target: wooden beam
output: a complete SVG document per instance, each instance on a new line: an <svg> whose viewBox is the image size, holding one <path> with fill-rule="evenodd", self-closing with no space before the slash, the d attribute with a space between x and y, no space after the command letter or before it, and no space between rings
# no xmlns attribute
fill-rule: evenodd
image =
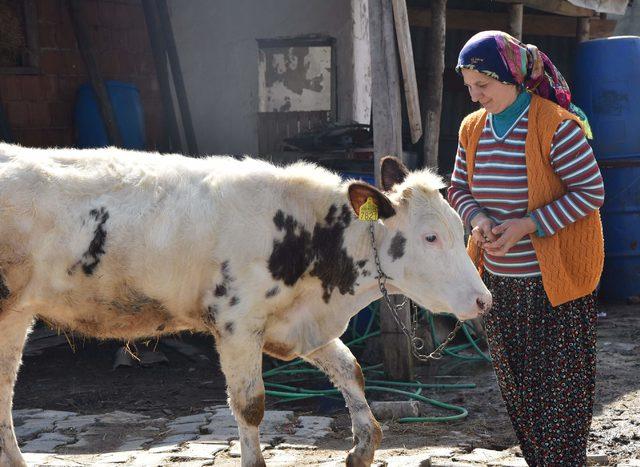
<svg viewBox="0 0 640 467"><path fill-rule="evenodd" d="M189 154L193 156L198 156L198 149L189 107L189 104L183 79L183 76L171 23L167 2L166 0L157 0L157 5L161 28L164 36L172 74L177 98L179 105L182 119L182 123L188 148Z"/></svg>
<svg viewBox="0 0 640 467"><path fill-rule="evenodd" d="M160 89L163 106L163 113L166 131L164 135L164 140L160 149L164 152L179 152L186 153L185 148L183 148L178 123L175 112L173 97L167 64L166 45L160 29L158 14L155 0L143 0L142 3L155 65L156 73Z"/></svg>
<svg viewBox="0 0 640 467"><path fill-rule="evenodd" d="M565 0L494 0L503 3L521 3L525 6L530 8L549 13L553 13L559 15L577 17L590 17L596 14L594 10L576 6Z"/></svg>
<svg viewBox="0 0 640 467"><path fill-rule="evenodd" d="M495 13L480 11L447 9L447 29L452 30L464 30L477 31L498 29L505 31L508 27L508 13ZM562 37L575 37L576 24L575 18L559 16L526 14L523 19L523 34ZM591 30L591 38L607 37L612 34L615 28L616 21L595 17L590 20ZM419 27L431 27L431 13L429 9L415 7L408 10L410 26Z"/></svg>
<svg viewBox="0 0 640 467"><path fill-rule="evenodd" d="M582 42L586 41L590 39L590 18L578 18L577 21L576 36L577 42Z"/></svg>
<svg viewBox="0 0 640 467"><path fill-rule="evenodd" d="M393 14L391 0L369 0L372 88L372 113L374 141L374 165L376 184L380 187L380 161L383 156L390 155L402 156L400 87L398 69L398 56L396 50ZM384 356L384 365L387 375L393 379L409 380L413 379L413 360L410 350L410 343L390 315L391 311L384 301L380 302L380 315L381 337ZM410 313L407 299L406 305L400 313L400 318L404 324L410 325ZM392 296L392 303L401 303L405 299Z"/></svg>
<svg viewBox="0 0 640 467"><path fill-rule="evenodd" d="M438 166L439 140L443 90L443 79L445 64L445 52L447 0L431 0L432 26L430 30L430 46L427 52L427 79L425 93L425 100L424 123L425 134L423 143L424 165L437 170Z"/></svg>
<svg viewBox="0 0 640 467"><path fill-rule="evenodd" d="M522 40L523 19L523 15L524 7L522 3L513 3L508 5L508 18L509 24L507 32L517 39Z"/></svg>
<svg viewBox="0 0 640 467"><path fill-rule="evenodd" d="M422 126L415 68L406 4L406 0L392 0L393 11L398 48L402 72L406 103L412 143L416 143L420 138L422 134Z"/></svg>
<svg viewBox="0 0 640 467"><path fill-rule="evenodd" d="M88 72L91 85L96 95L101 114L106 127L107 136L110 144L122 147L122 141L113 110L108 94L107 90L92 50L88 28L82 19L81 6L83 2L80 0L69 0L69 12L78 47Z"/></svg>

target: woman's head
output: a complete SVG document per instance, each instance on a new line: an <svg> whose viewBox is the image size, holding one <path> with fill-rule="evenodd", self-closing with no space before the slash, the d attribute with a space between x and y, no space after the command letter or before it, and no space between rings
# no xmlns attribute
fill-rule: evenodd
<svg viewBox="0 0 640 467"><path fill-rule="evenodd" d="M506 84L481 72L471 69L462 68L461 71L464 81L473 102L477 102L489 112L493 114L500 113L512 104L517 97L518 93L517 87L513 84Z"/></svg>

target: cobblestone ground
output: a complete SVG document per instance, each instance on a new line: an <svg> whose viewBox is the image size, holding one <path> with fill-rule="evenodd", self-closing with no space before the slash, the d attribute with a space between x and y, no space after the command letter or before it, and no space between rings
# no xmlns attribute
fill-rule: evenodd
<svg viewBox="0 0 640 467"><path fill-rule="evenodd" d="M173 419L152 418L145 415L118 411L100 415L80 415L70 412L35 409L18 410L14 412L16 431L22 445L22 450L29 466L176 466L239 465L240 454L235 421L227 406L214 406L201 413ZM262 447L268 466L316 465L325 467L343 465L345 449L338 450L325 446L327 437L332 436L332 418L316 416L297 416L291 411L278 411L268 410L261 428ZM411 449L386 448L384 446L377 452L375 466L403 467L526 466L517 447L500 451L478 448L469 451L459 447L446 447ZM590 454L590 463L597 465L610 465L606 455ZM616 464L620 466L640 466L640 459L632 459Z"/></svg>

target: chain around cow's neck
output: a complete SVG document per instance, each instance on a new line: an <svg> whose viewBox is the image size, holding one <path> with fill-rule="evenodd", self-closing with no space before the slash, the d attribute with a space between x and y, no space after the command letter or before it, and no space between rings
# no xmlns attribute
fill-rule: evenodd
<svg viewBox="0 0 640 467"><path fill-rule="evenodd" d="M424 339L416 336L417 320L418 310L416 305L410 300L406 298L402 303L395 305L391 302L386 286L386 282L388 277L382 270L378 251L375 240L374 227L375 222L369 222L369 228L371 243L374 254L374 258L377 270L377 279L379 288L388 307L391 311L394 320L409 340L411 344L412 353L419 361L427 361L431 359L438 359L442 358L444 349L455 337L456 333L462 327L462 322L458 320L454 328L443 342L432 352L428 354L421 353L425 346ZM407 299L410 307L411 330L409 330L398 316L398 311L405 306Z"/></svg>

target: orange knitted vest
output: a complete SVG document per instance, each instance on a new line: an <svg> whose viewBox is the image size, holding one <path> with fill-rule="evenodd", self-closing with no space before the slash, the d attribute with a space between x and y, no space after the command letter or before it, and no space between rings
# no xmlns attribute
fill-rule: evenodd
<svg viewBox="0 0 640 467"><path fill-rule="evenodd" d="M541 268L543 285L552 306L556 306L589 294L596 288L602 271L604 259L604 244L599 211L595 211L548 237L530 236ZM533 94L528 115L528 131L525 144L525 153L528 182L528 213L563 196L566 192L566 188L551 166L550 155L553 136L562 120L570 119L580 123L576 116L549 100ZM459 135L460 143L465 150L469 186L472 185L476 150L488 113L482 109L467 116L462 122ZM470 256L481 272L482 269L482 251L470 237L467 250Z"/></svg>

